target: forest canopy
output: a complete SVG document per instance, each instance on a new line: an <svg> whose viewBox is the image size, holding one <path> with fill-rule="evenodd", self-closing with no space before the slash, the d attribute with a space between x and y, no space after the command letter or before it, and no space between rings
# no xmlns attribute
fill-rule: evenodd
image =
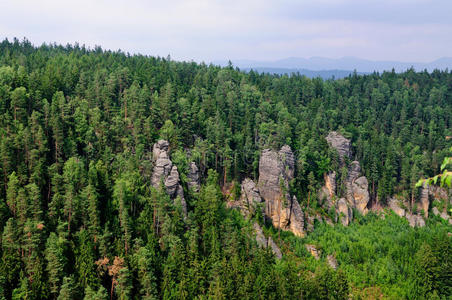
<svg viewBox="0 0 452 300"><path fill-rule="evenodd" d="M0 299L180 299L184 298L247 299L266 298L270 299L309 298L348 299L349 295L366 297L366 292L387 297L423 298L450 297L452 290L450 227L438 218L429 220L425 228L413 229L403 220L390 213L384 221L372 213L359 217L351 227L320 225L304 240L287 233L279 234L267 223L263 231L275 239L285 254L283 260L275 260L271 251L258 247L252 233L252 224L236 211L226 208L225 197L239 198L239 183L246 177L257 179L260 153L266 148L277 149L288 144L295 152L296 173L290 188L302 207L316 209L316 192L323 184L325 172L339 169L339 159L324 140L329 131L338 131L351 140L353 151L368 181L371 204L385 205L394 194L408 199L418 196L417 180L439 174L444 158L452 156L452 71L415 72L412 68L403 73L389 72L362 75L354 74L339 80L310 79L299 74L279 75L242 72L232 66L224 67L105 50L75 45L43 45L35 48L28 40L0 42ZM188 214L161 189L151 186L153 144L162 139L168 141L173 163L177 166L188 209ZM336 254L340 268L335 270L309 256L302 244L316 242L325 254ZM198 193L188 187L189 165L193 160L199 168L201 185Z"/></svg>

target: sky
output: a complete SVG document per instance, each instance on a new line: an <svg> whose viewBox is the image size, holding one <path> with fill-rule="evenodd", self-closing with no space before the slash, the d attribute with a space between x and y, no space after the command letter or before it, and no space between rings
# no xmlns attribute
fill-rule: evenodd
<svg viewBox="0 0 452 300"><path fill-rule="evenodd" d="M77 42L92 47L98 45L107 49L165 57L169 55L176 60L189 60L209 62L220 60L248 59L269 61L290 57L323 57L336 58L351 56L373 60L393 60L409 62L428 62L439 58L452 56L452 0L281 0L277 1L255 0L214 0L208 1L194 0L178 1L126 0L79 0L75 1L55 0L0 0L0 39L26 38L36 45L54 42L64 44Z"/></svg>

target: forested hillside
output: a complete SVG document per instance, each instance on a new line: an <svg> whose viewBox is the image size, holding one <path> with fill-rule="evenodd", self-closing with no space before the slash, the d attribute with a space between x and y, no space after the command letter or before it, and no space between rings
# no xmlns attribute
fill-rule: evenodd
<svg viewBox="0 0 452 300"><path fill-rule="evenodd" d="M421 178L438 174L444 158L452 155L452 75L451 71L357 74L338 80L309 79L303 76L284 76L241 72L237 69L138 55L87 48L77 45L44 45L36 48L27 41L0 42L0 229L1 233L0 298L19 299L346 299L350 297L399 298L446 298L452 296L452 254L451 225L435 214L426 220L426 227L415 228L385 208L393 196L413 202L421 195L415 184ZM310 215L320 215L303 238L275 228L257 209L251 216L244 216L228 204L239 200L243 194L241 183L247 177L257 182L264 149L282 151L288 146L293 152L293 175L280 188L294 197L307 221ZM324 184L326 173L337 171L338 193L345 189L346 163L324 138L333 130L351 141L351 151L368 181L368 213L365 217L354 211L354 221L347 227L337 223L338 215L323 207L319 191ZM275 250L259 247L253 224L259 224L283 254L281 259L275 258ZM451 201L434 204L440 211L450 215ZM307 244L315 244L320 253L317 261L306 249ZM330 267L325 259L332 255L337 261L337 268ZM414 205L406 209L414 212L418 208ZM323 221L331 217L333 226Z"/></svg>

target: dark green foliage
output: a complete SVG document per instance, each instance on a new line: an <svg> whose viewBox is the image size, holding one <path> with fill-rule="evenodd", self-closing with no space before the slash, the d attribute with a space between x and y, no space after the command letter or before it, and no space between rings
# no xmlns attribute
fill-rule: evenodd
<svg viewBox="0 0 452 300"><path fill-rule="evenodd" d="M301 241L286 233L274 238L285 253L283 261L276 261L270 252L256 247L252 226L239 213L225 208L225 195L238 198L240 181L246 177L257 178L260 150L289 144L296 154L296 177L289 187L306 209L320 210L316 193L322 183L325 172L336 169L340 184L338 194L344 193L345 170L339 170L338 154L329 149L324 137L330 130L338 130L352 140L354 153L368 179L372 203L385 202L387 197L397 193L414 200L418 192L414 185L420 177L437 175L444 157L450 156L450 141L444 138L452 135L452 75L449 71L389 73L360 76L355 74L337 81L241 72L232 68L186 62L174 62L169 59L84 48L79 45L33 47L28 40L0 42L0 226L1 230L0 299L160 299L189 298L242 299L347 298L359 289L379 287L384 295L404 295L410 298L448 297L451 293L450 239L430 224L424 231L417 231L391 217L382 222L369 215L348 229L321 227L308 238L337 256L340 267L337 272L307 257ZM185 217L179 204L174 203L163 190L151 188L152 144L160 138L168 139L173 163L178 167L189 212ZM201 173L202 185L198 193L189 190L187 184L188 165L195 161Z"/></svg>

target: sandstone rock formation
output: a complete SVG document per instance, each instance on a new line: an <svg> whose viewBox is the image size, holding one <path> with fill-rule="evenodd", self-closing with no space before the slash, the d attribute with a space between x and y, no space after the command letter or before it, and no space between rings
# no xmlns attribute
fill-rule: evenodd
<svg viewBox="0 0 452 300"><path fill-rule="evenodd" d="M265 214L272 222L275 227L291 231L296 235L302 237L305 235L304 226L304 215L296 198L291 196L289 192L289 183L294 177L294 156L289 146L286 145L278 152L268 149L263 150L260 158L259 167L259 178L258 187L260 195L265 201Z"/></svg>
<svg viewBox="0 0 452 300"><path fill-rule="evenodd" d="M316 246L311 244L306 244L305 246L308 252L317 260L320 258L320 250L318 250Z"/></svg>
<svg viewBox="0 0 452 300"><path fill-rule="evenodd" d="M424 212L424 216L427 217L428 217L429 205L429 186L425 183L424 183L420 190L420 196L419 200L420 204L420 210L421 208Z"/></svg>
<svg viewBox="0 0 452 300"><path fill-rule="evenodd" d="M332 255L328 255L327 257L327 261L330 266L335 270L337 269L337 265L338 265L336 258Z"/></svg>
<svg viewBox="0 0 452 300"><path fill-rule="evenodd" d="M388 201L388 205L390 209L394 211L395 213L401 217L405 217L406 213L406 212L400 205L399 200L398 200L395 198L390 198Z"/></svg>
<svg viewBox="0 0 452 300"><path fill-rule="evenodd" d="M282 253L278 246L276 244L271 237L267 239L263 233L262 228L256 223L254 223L253 226L256 236L256 241L259 246L263 248L265 248L270 247L270 248L274 254L277 259L281 259L282 257Z"/></svg>
<svg viewBox="0 0 452 300"><path fill-rule="evenodd" d="M245 210L249 212L250 214L254 214L257 208L258 204L259 204L263 201L258 189L257 189L256 185L253 180L249 179L250 178L246 178L242 181L241 188L241 196L240 201L242 204L242 211Z"/></svg>
<svg viewBox="0 0 452 300"><path fill-rule="evenodd" d="M187 213L187 207L186 202L184 198L183 189L180 183L180 179L178 170L176 166L172 162L169 157L168 153L169 145L168 141L163 140L159 140L153 147L153 158L155 162L153 171L151 179L151 185L155 188L159 188L162 182L170 198L174 200L179 197L183 212L186 217Z"/></svg>
<svg viewBox="0 0 452 300"><path fill-rule="evenodd" d="M369 202L368 181L366 177L361 175L361 169L360 165L358 161L353 161L349 167L348 175L346 181L346 199L349 205L357 209L360 213L364 215L368 212L367 207L368 202Z"/></svg>
<svg viewBox="0 0 452 300"><path fill-rule="evenodd" d="M447 213L443 211L444 212L440 212L437 207L434 207L432 210L432 211L435 216L439 216L443 219L447 221L448 221L448 223L452 225L452 219Z"/></svg>
<svg viewBox="0 0 452 300"><path fill-rule="evenodd" d="M241 195L239 200L235 201L231 201L227 203L227 207L239 209L241 211L242 215L248 218L254 215L259 204L264 201L260 195L259 190L253 180L249 179L250 178L246 178L242 181L241 188Z"/></svg>
<svg viewBox="0 0 452 300"><path fill-rule="evenodd" d="M344 162L344 158L351 158L351 145L350 140L347 139L339 133L333 131L331 132L330 132L326 138L327 142L331 145L330 146L337 150L341 162Z"/></svg>
<svg viewBox="0 0 452 300"><path fill-rule="evenodd" d="M195 192L199 192L200 186L200 181L199 170L195 162L191 162L189 166L189 169L187 177L188 181L187 184L189 189L191 189Z"/></svg>
<svg viewBox="0 0 452 300"><path fill-rule="evenodd" d="M368 211L367 206L370 199L368 188L368 181L366 177L361 175L361 167L358 161L352 161L348 167L347 177L345 179L345 199L334 200L340 198L336 193L337 187L336 178L336 174L334 171L324 175L325 184L319 192L319 197L321 200L325 199L326 201L322 204L328 209L335 207L338 213L342 215L341 221L344 226L347 226L350 222L352 218L352 208L356 209L362 214L366 214ZM329 145L337 151L340 159L340 165L344 167L346 162L345 158L350 159L352 158L351 147L351 142L339 133L335 132L330 132L326 138Z"/></svg>
<svg viewBox="0 0 452 300"><path fill-rule="evenodd" d="M340 219L343 226L348 226L351 221L353 217L352 210L349 206L344 198L340 198L337 204L337 210L340 215Z"/></svg>
<svg viewBox="0 0 452 300"><path fill-rule="evenodd" d="M425 220L420 215L412 214L407 212L405 217L408 221L410 226L413 227L424 227L425 225Z"/></svg>
<svg viewBox="0 0 452 300"><path fill-rule="evenodd" d="M337 172L333 171L332 172L324 174L324 178L325 184L321 189L319 192L319 200L323 201L324 199L326 203L321 203L324 205L329 209L334 206L334 201L333 201L336 196L336 173Z"/></svg>

